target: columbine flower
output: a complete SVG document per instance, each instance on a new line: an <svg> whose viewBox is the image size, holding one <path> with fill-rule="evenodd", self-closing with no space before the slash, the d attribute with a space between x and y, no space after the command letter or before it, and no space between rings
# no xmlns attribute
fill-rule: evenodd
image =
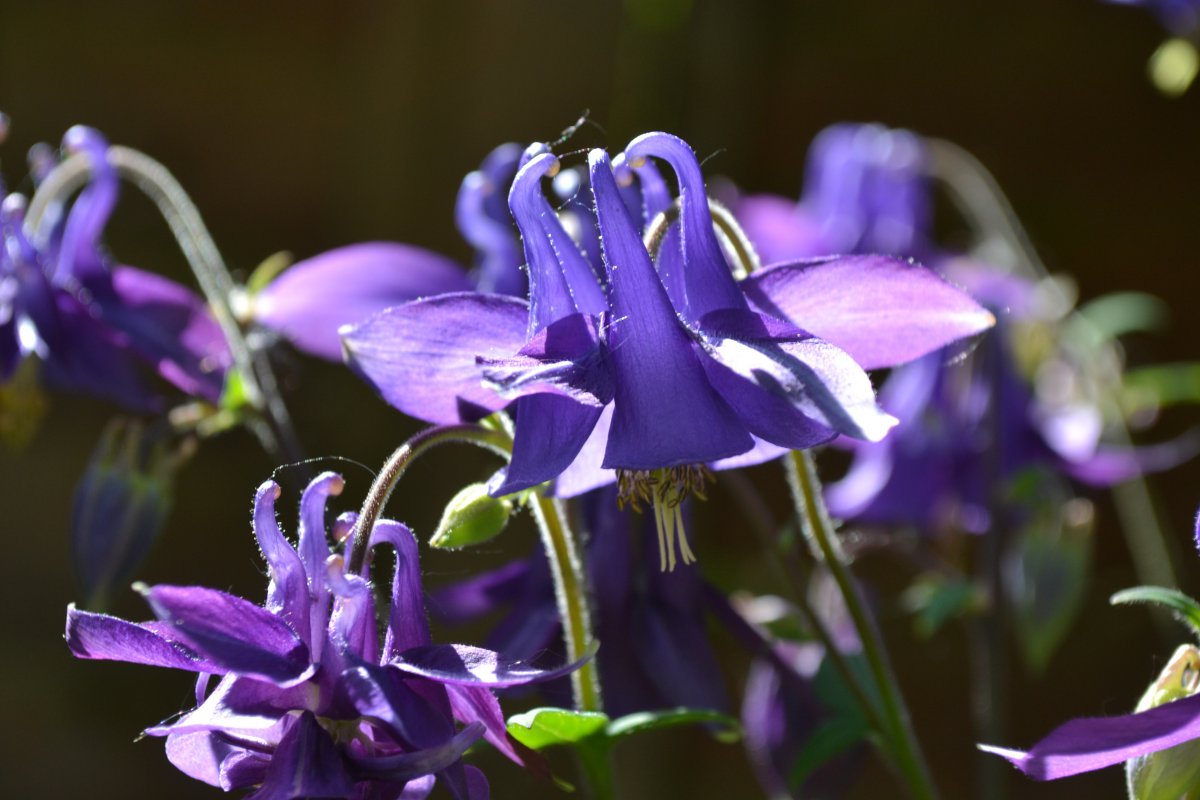
<svg viewBox="0 0 1200 800"><path fill-rule="evenodd" d="M287 338L300 350L334 362L342 360L342 347L337 331L340 326L359 322L380 311L416 298L469 290L525 297L528 280L522 270L521 243L506 204L507 193L523 160L522 147L509 142L494 149L478 169L465 176L456 200L455 217L460 233L475 249L474 269L468 274L454 260L414 245L384 242L356 244L331 250L292 265L252 299L253 320Z"/></svg>
<svg viewBox="0 0 1200 800"><path fill-rule="evenodd" d="M398 522L379 521L371 533L370 550L386 543L395 551L396 562L385 634L380 644L369 574L346 573L343 556L330 554L323 523L327 496L341 492L342 478L327 472L310 483L301 501L299 543L293 548L276 524L274 506L280 488L270 480L260 487L255 500L254 531L271 573L266 602L263 607L212 588L161 585L140 588L157 619L140 624L69 608L66 641L76 657L125 661L197 672L197 706L173 721L148 728L147 735L165 736L168 759L187 775L228 790L256 788L255 800L307 797L369 798L398 796L401 790L427 794L436 775L456 798L487 797L486 782L480 772L461 763L461 753L482 736L516 762L536 764L536 758L507 739L504 718L491 690L559 677L577 666L541 671L478 647L432 644L424 612L416 543L408 529ZM208 692L210 676L221 676L216 688Z"/></svg>
<svg viewBox="0 0 1200 800"><path fill-rule="evenodd" d="M772 195L750 195L738 198L732 209L766 264L832 253L882 253L926 259L931 256L929 223L932 215L932 200L925 171L928 159L922 139L909 131L876 125L844 123L828 127L815 138L809 150L803 192L799 201Z"/></svg>
<svg viewBox="0 0 1200 800"><path fill-rule="evenodd" d="M661 156L675 168L681 185L679 252L661 254L658 274L627 207L634 204L617 184L606 152L590 153L590 180L604 252L607 298L540 191L537 179L558 163L547 153L531 160L515 180L509 203L523 236L530 273L530 305L476 294L443 295L387 310L342 334L352 363L396 408L432 422L448 422L497 410L518 397L514 457L496 493L531 487L573 468L585 473L557 487L560 494L578 492L619 479L625 501L654 505L670 555L674 555L679 503L703 484L706 464L749 453L760 439L776 450L812 446L839 434L880 439L894 421L876 407L869 380L855 359L870 367L892 365L988 327L991 315L928 270L895 260L866 258L784 265L736 283L716 239L697 162L684 142L664 134L648 134L632 143L625 159L632 164L648 156ZM680 534L677 541L686 562L691 554Z"/></svg>
<svg viewBox="0 0 1200 800"><path fill-rule="evenodd" d="M833 514L862 522L914 525L929 533L947 526L978 534L990 529L996 479L1008 482L1033 470L1063 476L1091 487L1108 487L1148 472L1165 470L1193 456L1197 446L1193 433L1161 444L1128 448L1103 443L1104 420L1097 404L1082 396L1048 401L1022 374L1013 350L1018 325L1056 326L1059 320L1044 318L1035 305L1036 286L1015 277L994 274L982 268L959 265L953 274L1001 317L996 333L966 360L947 365L945 355L935 354L896 369L880 392L881 405L904 420L886 441L873 445L853 444L855 457L847 477L827 487L827 500ZM1063 362L1044 366L1069 369Z"/></svg>
<svg viewBox="0 0 1200 800"><path fill-rule="evenodd" d="M97 131L77 126L66 133L64 148L90 156L92 179L65 214L54 208L36 232L28 229L24 221L25 199L15 194L4 196L0 215L0 381L9 378L20 360L34 354L42 361L47 380L64 388L89 392L137 410L151 410L160 404L159 392L145 382L147 368L186 393L216 401L229 357L221 332L200 297L174 282L131 267L112 265L101 244L102 233L117 199L118 177L106 158L107 144Z"/></svg>

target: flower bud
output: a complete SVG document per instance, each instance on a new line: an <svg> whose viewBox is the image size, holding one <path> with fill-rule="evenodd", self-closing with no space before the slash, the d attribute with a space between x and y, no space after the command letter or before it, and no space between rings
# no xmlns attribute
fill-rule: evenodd
<svg viewBox="0 0 1200 800"><path fill-rule="evenodd" d="M457 549L476 545L489 541L500 533L505 527L513 508L511 500L506 497L494 498L489 495L485 484L479 483L464 487L446 506L441 520L429 543L435 548Z"/></svg>
<svg viewBox="0 0 1200 800"><path fill-rule="evenodd" d="M191 439L174 448L162 431L148 430L139 422L117 419L106 428L85 472L76 487L72 502L71 521L72 552L77 578L88 608L102 608L114 589L129 580L156 540L169 511L173 476L179 464L190 454L194 444Z"/></svg>
<svg viewBox="0 0 1200 800"><path fill-rule="evenodd" d="M1185 797L1193 797L1200 788L1200 740L1194 740L1125 762L1129 800L1178 800ZM1147 690L1136 707L1137 713L1196 694L1200 687L1200 650L1191 645L1180 645L1158 678Z"/></svg>

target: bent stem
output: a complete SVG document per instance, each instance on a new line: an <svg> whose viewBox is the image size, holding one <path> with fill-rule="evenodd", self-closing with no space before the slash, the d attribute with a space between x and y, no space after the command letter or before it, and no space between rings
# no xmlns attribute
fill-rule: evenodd
<svg viewBox="0 0 1200 800"><path fill-rule="evenodd" d="M361 573L371 533L399 480L414 460L434 447L451 442L471 444L491 451L508 460L512 450L512 438L505 432L471 424L433 426L416 434L397 448L384 464L368 492L353 530L353 540L347 562L347 572Z"/></svg>
<svg viewBox="0 0 1200 800"><path fill-rule="evenodd" d="M881 732L890 743L890 751L911 795L919 800L933 800L937 793L913 730L910 717L887 657L881 636L870 617L857 586L845 563L823 500L812 457L807 451L793 451L787 458L788 482L804 533L817 548L835 580L862 644L864 654L877 688L887 729Z"/></svg>
<svg viewBox="0 0 1200 800"><path fill-rule="evenodd" d="M507 430L471 424L432 427L417 433L393 452L370 487L353 530L353 539L347 561L347 571L358 573L362 569L371 532L397 484L414 460L435 447L449 443L471 444L491 451L507 460L511 457L513 441ZM586 655L593 640L583 567L560 500L533 494L527 502L541 533L556 590L556 599L567 645L569 661L577 661ZM594 660L589 660L571 675L576 705L580 710L601 711L601 694Z"/></svg>
<svg viewBox="0 0 1200 800"><path fill-rule="evenodd" d="M262 422L251 426L267 450L282 460L295 461L302 457L300 446L273 372L264 354L249 345L231 305L236 287L222 258L195 205L176 179L161 163L132 148L115 145L108 147L107 158L118 174L138 187L157 207L170 228L196 278L233 357L235 368L243 380L247 397L253 407L262 413ZM85 153L76 153L63 161L42 181L29 206L27 224L36 231L46 210L84 186L91 171L90 159Z"/></svg>

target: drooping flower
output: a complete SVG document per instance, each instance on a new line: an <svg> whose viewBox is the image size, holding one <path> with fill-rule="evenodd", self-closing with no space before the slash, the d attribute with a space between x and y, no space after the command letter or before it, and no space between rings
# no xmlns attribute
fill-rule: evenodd
<svg viewBox="0 0 1200 800"><path fill-rule="evenodd" d="M102 235L117 200L118 176L107 158L107 143L96 131L78 126L66 132L64 149L89 156L91 180L68 209L52 208L35 231L25 224L25 198L15 194L5 196L0 208L0 378L6 381L21 360L36 354L48 381L60 387L98 395L134 410L152 410L161 405L162 390L146 379L151 372L185 393L216 401L229 360L227 347L203 300L186 288L160 276L127 266L114 266L102 244Z"/></svg>
<svg viewBox="0 0 1200 800"><path fill-rule="evenodd" d="M881 389L881 404L904 421L885 442L871 445L853 443L854 461L846 477L826 487L829 509L838 516L867 523L913 525L926 533L951 528L979 534L991 528L997 480L1006 486L1035 470L1092 487L1108 487L1146 473L1168 469L1190 458L1198 447L1193 433L1151 446L1123 447L1104 443L1105 420L1086 378L1086 371L1095 365L1066 360L1062 352L1037 368L1044 377L1042 391L1024 375L1014 351L1022 332L1041 327L1052 335L1061 323L1057 315L1045 316L1036 305L1037 285L1010 275L996 275L977 265L952 265L953 275L996 313L1000 320L994 335L968 358L951 364L949 354L935 354L896 369ZM1078 392L1046 394L1046 387L1055 376Z"/></svg>
<svg viewBox="0 0 1200 800"><path fill-rule="evenodd" d="M211 588L161 585L140 589L157 619L140 624L70 608L67 617L67 644L76 657L124 661L198 672L196 707L175 720L148 728L147 735L166 737L167 758L187 775L228 790L256 788L256 799L308 797L363 798L425 796L437 777L456 798L487 797L486 782L478 771L462 764L460 756L481 736L514 761L537 766L537 758L507 739L503 714L491 690L559 677L577 665L544 671L478 647L433 644L425 617L416 542L404 525L384 519L371 531L370 553L386 543L397 557L384 638L380 643L368 564L361 576L346 571L343 555L331 555L323 521L327 497L342 490L341 477L327 472L310 483L301 500L299 545L289 544L275 521L274 504L280 488L268 480L256 493L253 528L271 575L264 607ZM217 686L208 692L210 676L220 676Z"/></svg>
<svg viewBox="0 0 1200 800"><path fill-rule="evenodd" d="M733 205L733 211L765 263L816 257L830 253L879 253L930 260L932 200L927 173L928 156L922 139L911 132L877 125L840 123L824 129L813 141L808 153L803 191L799 200L764 194L740 196Z"/></svg>
<svg viewBox="0 0 1200 800"><path fill-rule="evenodd" d="M113 420L106 428L74 493L70 520L72 551L77 582L83 594L84 604L89 609L102 609L118 587L125 587L161 532L172 501L174 473L194 448L194 441L186 440L176 445L161 427L145 427L136 421Z"/></svg>
<svg viewBox="0 0 1200 800"><path fill-rule="evenodd" d="M505 199L519 168L527 158L518 144L506 143L492 150L478 169L468 174L461 184L454 211L458 230L475 251L473 268L469 273L450 258L411 244L384 242L365 243L336 248L292 265L263 289L251 302L254 321L290 340L299 350L336 362L342 359L342 345L337 333L339 327L359 322L382 310L414 299L465 290L524 297L528 291L520 240Z"/></svg>
<svg viewBox="0 0 1200 800"><path fill-rule="evenodd" d="M967 296L922 267L883 258L839 259L784 265L736 283L714 234L702 178L690 148L673 136L650 133L630 145L627 162L660 155L675 168L681 185L679 253L660 253L657 271L641 239L641 224L629 216L630 195L617 184L606 152L592 151L589 176L604 253L607 296L593 302L594 276L576 280L571 265L580 255L535 184L517 180L509 200L525 243L531 283L525 339L517 340L522 305L468 293L431 298L391 309L343 333L352 364L398 409L432 422L447 422L499 409L518 397L515 454L500 491L515 491L575 471L559 494L580 492L624 476L625 498L661 504L667 541L679 501L702 482L704 465L749 453L759 438L776 450L811 446L841 434L880 439L893 422L876 407L868 378L855 359L869 367L892 365L988 327L992 317ZM522 404L539 396L554 413L522 414ZM481 379L497 391L488 400ZM523 221L533 208L542 216Z"/></svg>

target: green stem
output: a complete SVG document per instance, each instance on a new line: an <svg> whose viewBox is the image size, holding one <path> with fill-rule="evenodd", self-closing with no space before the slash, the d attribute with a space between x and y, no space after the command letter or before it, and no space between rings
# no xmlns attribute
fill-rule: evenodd
<svg viewBox="0 0 1200 800"><path fill-rule="evenodd" d="M808 451L792 451L787 460L789 483L802 527L809 540L815 544L839 588L863 646L863 652L877 686L888 728L885 734L890 741L891 753L911 795L918 800L932 800L938 796L914 733L909 715L887 657L881 636L867 612L865 603L838 547L832 525L825 508L813 461Z"/></svg>
<svg viewBox="0 0 1200 800"><path fill-rule="evenodd" d="M573 535L567 524L565 511L560 500L536 494L529 499L529 507L541 533L545 550L554 580L556 598L570 661L576 661L586 655L593 641L590 613L587 603L585 575ZM570 675L577 709L584 711L602 711L602 702L596 662L592 657Z"/></svg>
<svg viewBox="0 0 1200 800"><path fill-rule="evenodd" d="M452 442L472 444L493 451L506 459L511 456L512 441L506 432L469 424L430 427L411 437L392 453L368 491L353 532L353 538L346 571L357 574L362 568L371 532L399 480L412 462L423 453L439 445Z"/></svg>

